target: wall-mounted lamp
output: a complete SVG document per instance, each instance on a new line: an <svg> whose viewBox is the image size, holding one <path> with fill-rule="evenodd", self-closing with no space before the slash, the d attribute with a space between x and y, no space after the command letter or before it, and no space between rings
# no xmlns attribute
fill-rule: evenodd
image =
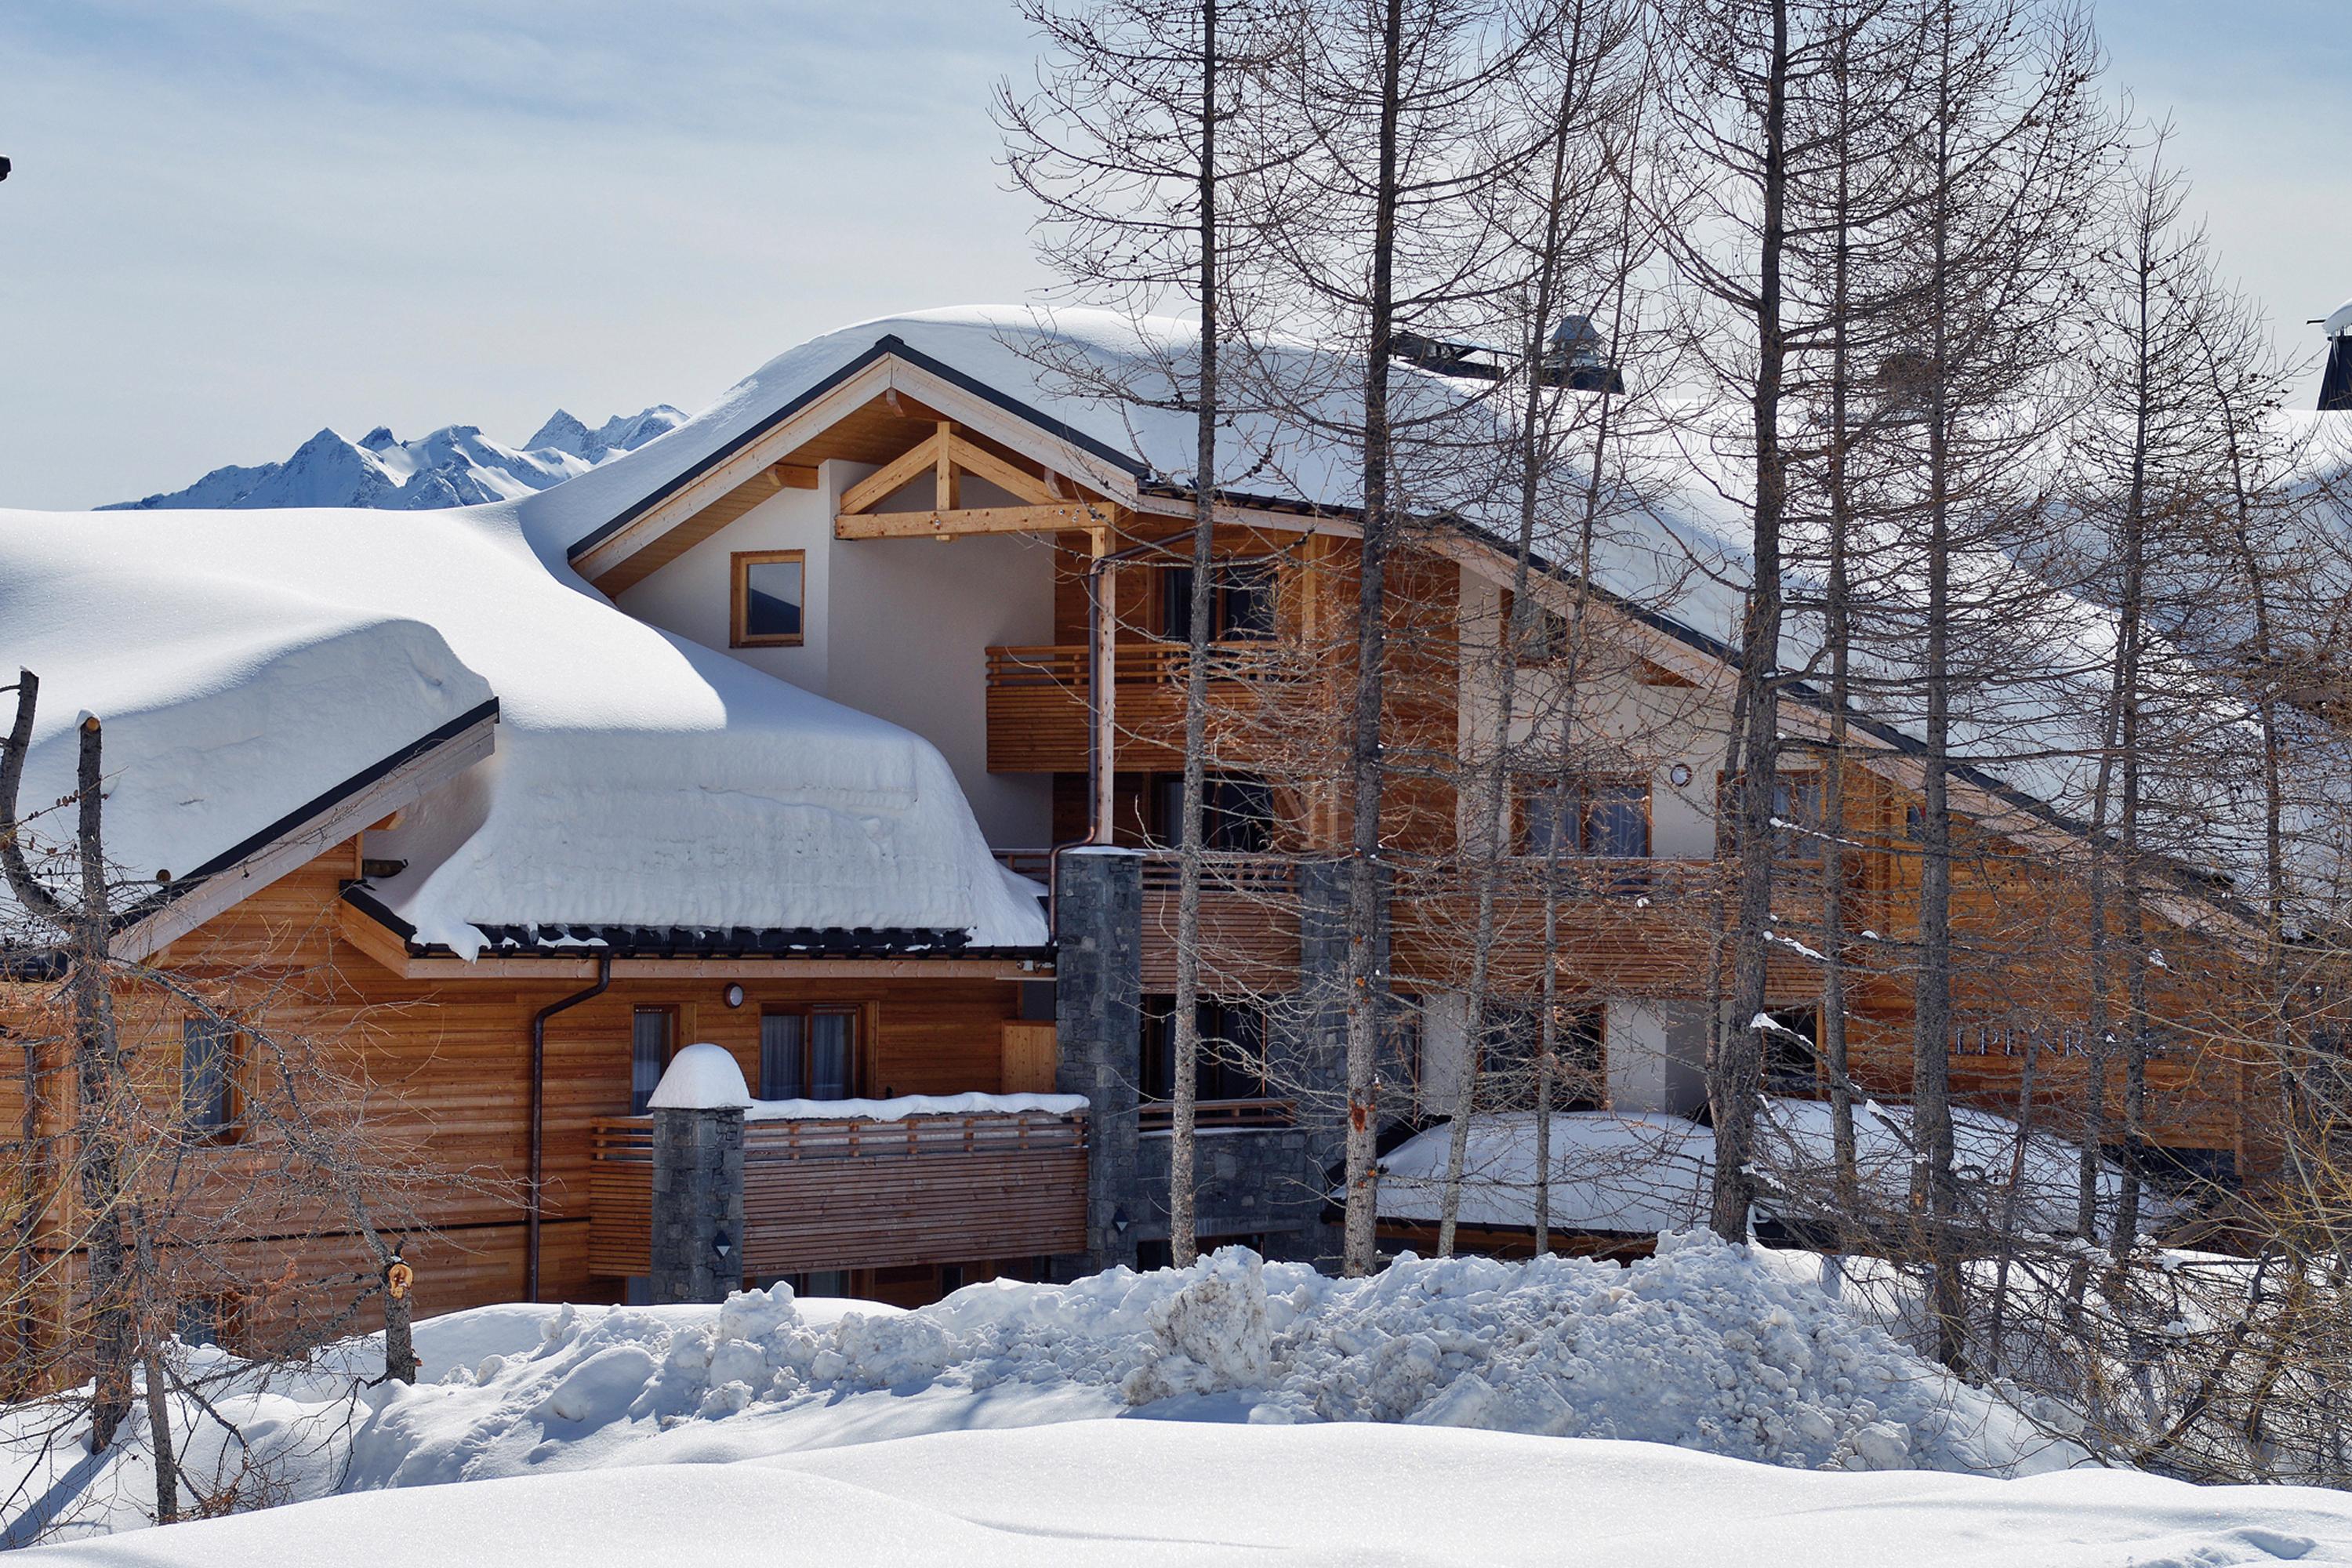
<svg viewBox="0 0 2352 1568"><path fill-rule="evenodd" d="M722 994L726 1005L730 1008L738 1008L743 1005L745 998L744 987L739 983L730 983L724 989Z"/></svg>
<svg viewBox="0 0 2352 1568"><path fill-rule="evenodd" d="M1131 1222L1123 1207L1115 1209L1111 1223L1115 1232L1123 1236L1129 1230Z"/></svg>
<svg viewBox="0 0 2352 1568"><path fill-rule="evenodd" d="M731 1242L728 1234L722 1230L716 1234L713 1240L713 1249L717 1256L723 1260L731 1252Z"/></svg>
<svg viewBox="0 0 2352 1568"><path fill-rule="evenodd" d="M1667 776L1671 784L1678 788L1687 786L1693 779L1693 771L1687 763L1676 763L1670 766Z"/></svg>

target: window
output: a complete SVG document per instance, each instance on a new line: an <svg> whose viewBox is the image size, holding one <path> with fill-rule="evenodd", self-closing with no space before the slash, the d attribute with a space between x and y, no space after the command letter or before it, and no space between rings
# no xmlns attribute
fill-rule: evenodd
<svg viewBox="0 0 2352 1568"><path fill-rule="evenodd" d="M1771 1026L1760 1030L1764 1087L1769 1092L1807 1098L1816 1097L1822 1091L1816 1065L1819 1037L1819 1009L1811 1006L1771 1010L1766 1014Z"/></svg>
<svg viewBox="0 0 2352 1568"><path fill-rule="evenodd" d="M1202 1042L1195 1075L1196 1098L1202 1101L1266 1099L1265 1014L1254 1005L1203 999L1195 1012ZM1143 998L1140 1099L1163 1104L1173 1099L1175 1039L1173 998L1163 994Z"/></svg>
<svg viewBox="0 0 2352 1568"><path fill-rule="evenodd" d="M1225 563L1215 567L1211 596L1211 639L1215 640L1271 640L1276 634L1276 580L1273 562ZM1172 566L1160 571L1161 639L1170 642L1190 642L1193 571L1190 566Z"/></svg>
<svg viewBox="0 0 2352 1568"><path fill-rule="evenodd" d="M216 1296L201 1296L179 1301L174 1308L174 1333L183 1344L191 1347L220 1345L226 1331L228 1314L223 1300Z"/></svg>
<svg viewBox="0 0 2352 1568"><path fill-rule="evenodd" d="M1536 665L1556 663L1565 658L1569 651L1569 624L1566 616L1534 602L1519 607L1515 595L1507 589L1500 594L1499 613L1502 626L1517 634L1515 658L1517 663Z"/></svg>
<svg viewBox="0 0 2352 1568"><path fill-rule="evenodd" d="M1785 859L1817 860L1822 858L1823 795L1822 774L1811 772L1799 773L1780 773L1775 776L1773 816L1786 826L1779 830L1779 855Z"/></svg>
<svg viewBox="0 0 2352 1568"><path fill-rule="evenodd" d="M1265 781L1248 776L1211 774L1203 780L1202 832L1203 847L1214 851L1262 854L1272 848L1275 809L1272 789ZM1150 837L1163 846L1173 847L1181 843L1182 793L1181 774L1154 774L1152 782Z"/></svg>
<svg viewBox="0 0 2352 1568"><path fill-rule="evenodd" d="M1650 791L1645 780L1606 780L1584 784L1532 783L1522 795L1519 817L1521 853L1545 857L1584 856L1621 858L1648 858L1650 851Z"/></svg>
<svg viewBox="0 0 2352 1568"><path fill-rule="evenodd" d="M858 1013L853 1008L819 1006L809 1008L773 1008L763 1011L761 1020L760 1099L840 1100L855 1093Z"/></svg>
<svg viewBox="0 0 2352 1568"><path fill-rule="evenodd" d="M196 1134L225 1138L235 1134L237 1121L236 1079L237 1036L232 1026L213 1017L184 1018L182 1082L182 1112L184 1124Z"/></svg>
<svg viewBox="0 0 2352 1568"><path fill-rule="evenodd" d="M1542 1053L1542 1005L1494 998L1482 1011L1479 1103L1486 1109L1499 1110L1531 1110L1537 1102L1538 1068ZM1603 1016L1601 1009L1560 1007L1554 1012L1552 1109L1559 1112L1598 1109L1603 1076Z"/></svg>
<svg viewBox="0 0 2352 1568"><path fill-rule="evenodd" d="M805 596L804 551L735 552L731 556L732 580L730 647L800 646L803 641Z"/></svg>
<svg viewBox="0 0 2352 1568"><path fill-rule="evenodd" d="M631 1114L644 1114L674 1050L675 1013L667 1007L639 1007L634 1010L631 1068Z"/></svg>

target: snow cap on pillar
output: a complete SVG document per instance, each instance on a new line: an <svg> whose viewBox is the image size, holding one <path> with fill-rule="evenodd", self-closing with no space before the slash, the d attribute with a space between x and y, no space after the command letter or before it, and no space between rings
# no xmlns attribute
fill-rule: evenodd
<svg viewBox="0 0 2352 1568"><path fill-rule="evenodd" d="M709 1110L750 1107L752 1102L741 1069L730 1051L711 1043L695 1043L683 1047L673 1058L647 1103L650 1110Z"/></svg>

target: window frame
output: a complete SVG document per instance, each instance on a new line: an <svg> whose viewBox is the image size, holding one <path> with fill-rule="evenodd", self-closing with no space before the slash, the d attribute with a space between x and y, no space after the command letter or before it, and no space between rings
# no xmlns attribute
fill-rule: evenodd
<svg viewBox="0 0 2352 1568"><path fill-rule="evenodd" d="M179 1124L196 1142L228 1143L241 1142L247 1134L243 1068L246 1055L245 1032L234 1025L205 1014L189 1013L183 1017ZM189 1048L191 1033L198 1028L221 1031L221 1049L217 1091L218 1120L199 1121L193 1115L189 1097Z"/></svg>
<svg viewBox="0 0 2352 1568"><path fill-rule="evenodd" d="M814 1023L819 1016L839 1016L849 1020L849 1036L842 1100L860 1099L864 1086L864 1055L866 1009L862 1004L841 1002L762 1004L760 1012L759 1100L813 1099L806 1091L814 1083L814 1053L816 1047ZM802 1093L795 1096L776 1096L770 1092L766 1033L769 1017L796 1017L801 1023L799 1046Z"/></svg>
<svg viewBox="0 0 2352 1568"><path fill-rule="evenodd" d="M809 577L805 548L743 551L730 552L730 648L805 647L810 611L808 588ZM797 565L801 579L801 631L789 634L751 634L748 629L750 567L788 562Z"/></svg>
<svg viewBox="0 0 2352 1568"><path fill-rule="evenodd" d="M680 1010L675 1004L634 1005L630 1016L629 1086L631 1115L649 1114L649 1107L646 1102L658 1087L661 1077L677 1053L681 1023ZM666 1018L663 1049L651 1083L641 1092L636 1086L638 1021L645 1016L657 1015Z"/></svg>
<svg viewBox="0 0 2352 1568"><path fill-rule="evenodd" d="M1556 790L1549 779L1538 775L1523 776L1514 805L1511 826L1513 853L1520 858L1564 862L1592 860L1621 861L1646 861L1655 858L1654 784L1649 776L1627 773L1598 775L1579 781L1563 790ZM1643 848L1639 856L1602 855L1592 847L1598 795L1614 789L1640 792ZM1535 843L1531 806L1541 797L1556 794L1566 795L1573 807L1575 822L1574 843L1570 847L1545 849Z"/></svg>

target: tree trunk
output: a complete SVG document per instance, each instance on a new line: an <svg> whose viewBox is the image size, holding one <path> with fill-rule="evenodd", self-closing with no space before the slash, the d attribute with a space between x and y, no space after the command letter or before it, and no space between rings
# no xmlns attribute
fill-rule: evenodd
<svg viewBox="0 0 2352 1568"><path fill-rule="evenodd" d="M1213 525L1216 479L1217 360L1219 321L1215 140L1218 74L1217 0L1202 0L1201 152L1197 185L1200 205L1198 274L1200 336L1196 416L1196 443L1180 857L1171 1152L1170 1241L1172 1264L1187 1268L1197 1257L1195 1169L1199 1033L1200 962L1208 663L1214 598Z"/></svg>
<svg viewBox="0 0 2352 1568"><path fill-rule="evenodd" d="M1343 1272L1350 1277L1367 1274L1377 1265L1376 1154L1378 1130L1378 1076L1389 980L1378 958L1387 921L1387 883L1381 859L1384 773L1383 734L1386 566L1395 521L1391 509L1391 456L1388 405L1389 358L1393 331L1392 278L1399 201L1398 147L1403 16L1402 0L1385 0L1363 436L1362 489L1363 514L1357 634L1357 669L1351 719L1349 952L1346 1047L1348 1108Z"/></svg>

